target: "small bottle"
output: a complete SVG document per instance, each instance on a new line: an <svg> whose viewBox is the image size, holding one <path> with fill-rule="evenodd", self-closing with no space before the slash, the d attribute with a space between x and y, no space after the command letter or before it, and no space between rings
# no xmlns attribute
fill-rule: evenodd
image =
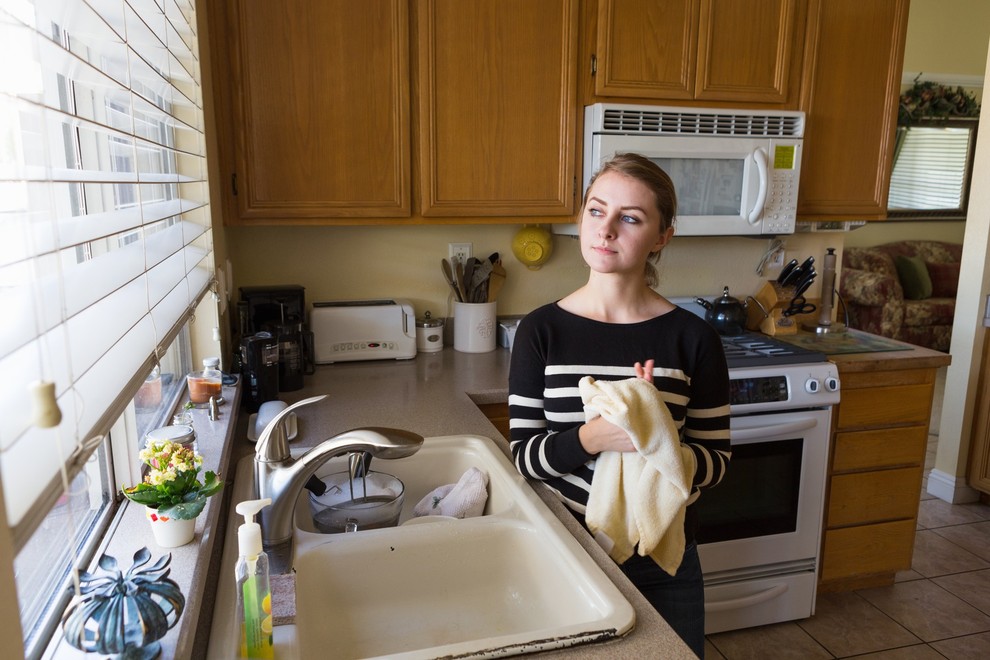
<svg viewBox="0 0 990 660"><path fill-rule="evenodd" d="M274 659L272 608L268 556L263 550L260 524L254 522L254 517L264 507L272 503L270 497L265 499L244 501L236 505L236 512L244 516L245 521L238 529L239 556L235 569L237 596L237 608L236 613L240 634L240 658Z"/></svg>

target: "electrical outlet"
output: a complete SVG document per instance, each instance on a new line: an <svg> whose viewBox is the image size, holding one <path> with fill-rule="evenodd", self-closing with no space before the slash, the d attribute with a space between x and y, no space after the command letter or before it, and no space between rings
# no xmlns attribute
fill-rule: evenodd
<svg viewBox="0 0 990 660"><path fill-rule="evenodd" d="M467 243L448 243L448 255L451 263L458 261L461 263L465 263L467 259L473 256L473 244L469 242Z"/></svg>
<svg viewBox="0 0 990 660"><path fill-rule="evenodd" d="M773 253L769 262L768 263L768 267L771 268L781 269L784 265L785 250L782 248Z"/></svg>

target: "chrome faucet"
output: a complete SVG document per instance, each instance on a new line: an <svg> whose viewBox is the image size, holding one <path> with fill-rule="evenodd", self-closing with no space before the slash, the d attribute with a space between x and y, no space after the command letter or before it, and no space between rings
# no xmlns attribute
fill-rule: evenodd
<svg viewBox="0 0 990 660"><path fill-rule="evenodd" d="M389 459L400 458L414 454L423 445L423 437L407 431L388 428L371 427L349 430L324 441L296 459L291 456L284 421L287 415L297 408L320 401L327 395L321 395L299 401L279 411L259 434L254 462L256 498L271 498L272 504L261 511L260 520L264 548L269 555L272 573L286 573L291 569L293 521L295 507L299 494L307 482L322 465L334 457L351 452L366 452L372 456Z"/></svg>

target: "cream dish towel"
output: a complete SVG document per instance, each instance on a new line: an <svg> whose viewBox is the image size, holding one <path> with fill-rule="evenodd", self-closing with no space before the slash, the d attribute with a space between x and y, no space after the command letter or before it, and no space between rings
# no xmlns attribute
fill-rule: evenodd
<svg viewBox="0 0 990 660"><path fill-rule="evenodd" d="M438 487L425 496L414 508L413 517L421 516L440 515L463 519L464 518L482 516L488 496L487 487L489 479L487 472L471 466L460 478L456 484L450 484Z"/></svg>
<svg viewBox="0 0 990 660"><path fill-rule="evenodd" d="M677 429L660 393L652 383L639 378L616 381L597 381L587 375L578 383L587 422L599 416L627 431L637 452L603 452L597 457L586 513L587 526L614 560L621 564L632 556L638 542L640 556L649 556L668 574L675 575L685 548L684 515L696 466L693 450L681 445Z"/></svg>

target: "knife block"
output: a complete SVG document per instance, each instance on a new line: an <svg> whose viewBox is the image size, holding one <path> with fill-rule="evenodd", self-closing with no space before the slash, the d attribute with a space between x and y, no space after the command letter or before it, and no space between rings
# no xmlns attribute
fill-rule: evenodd
<svg viewBox="0 0 990 660"><path fill-rule="evenodd" d="M752 331L758 331L769 336L786 335L796 334L802 321L816 316L818 311L807 314L784 316L783 312L788 308L796 292L795 287L782 287L775 281L766 281L747 306L747 328ZM818 303L809 299L808 302Z"/></svg>

